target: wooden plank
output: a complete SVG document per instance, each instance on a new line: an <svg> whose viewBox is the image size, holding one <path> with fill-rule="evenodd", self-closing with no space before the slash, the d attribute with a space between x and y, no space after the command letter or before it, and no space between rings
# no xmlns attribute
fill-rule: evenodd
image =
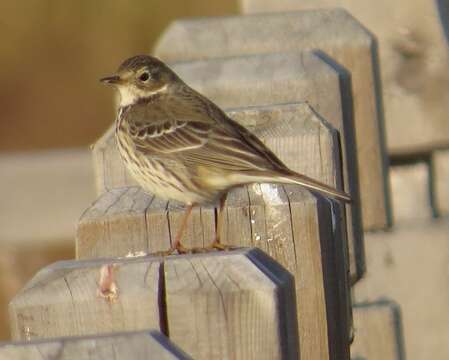
<svg viewBox="0 0 449 360"><path fill-rule="evenodd" d="M102 335L82 337L72 337L56 338L44 341L41 340L0 344L0 360L4 360L19 359L23 360L46 359L55 359L62 360L79 359L100 360L119 359L152 360L160 360L190 359L190 357L184 353L165 337L160 333L155 331L116 333L106 335Z"/></svg>
<svg viewBox="0 0 449 360"><path fill-rule="evenodd" d="M431 196L430 179L430 167L428 163L424 161L391 166L390 171L390 180L392 197L393 213L395 222L399 225L415 222L421 220L430 220L433 216Z"/></svg>
<svg viewBox="0 0 449 360"><path fill-rule="evenodd" d="M237 121L251 130L291 168L336 188L342 188L343 178L340 162L341 155L337 130L305 103L253 107L229 110L228 114ZM353 282L360 278L364 271L363 246L363 237L361 231L361 220L357 205L357 196L355 196L354 206L346 206L347 228L349 245L351 277ZM123 170L115 172L120 173L125 172L124 164L120 159L115 145L104 137L97 143L104 153L113 154L109 157L115 161L97 163L97 173L112 172L104 169L111 167L118 167ZM227 215L224 222L245 214L235 214L231 205L234 201L240 202L245 200L244 192L239 197L235 191L227 200ZM241 245L250 245L249 227L245 227L234 240L230 239L230 234L223 232L222 236L231 244L236 240ZM229 232L234 228L224 225L223 230ZM81 225L92 223L91 221L82 219ZM119 179L111 179L111 184L123 181ZM208 234L203 238L208 243ZM163 215L160 220L165 223ZM150 246L155 242L149 240ZM237 207L243 210L243 205ZM105 148L103 144L110 144ZM93 240L99 236L92 236ZM114 136L111 132L108 136ZM353 173L355 180L357 175ZM126 182L120 185L126 186ZM167 225L161 228L166 229Z"/></svg>
<svg viewBox="0 0 449 360"><path fill-rule="evenodd" d="M153 197L152 201L145 213L146 223L146 234L148 241L148 253L153 253L159 251L164 251L170 249L171 243L171 237L170 228L168 220L168 208L169 204L168 201ZM92 254L87 253L81 258L88 257L92 257ZM127 209L122 209L122 211L127 211ZM115 254L115 256L120 256L120 254Z"/></svg>
<svg viewBox="0 0 449 360"><path fill-rule="evenodd" d="M249 201L247 187L240 187L231 191L228 195L224 212L223 224L221 234L220 233L221 239L224 243L236 246L250 246L254 245L252 238L251 227L249 213Z"/></svg>
<svg viewBox="0 0 449 360"><path fill-rule="evenodd" d="M432 187L434 194L435 199L434 208L437 215L444 216L449 214L449 185L448 187L449 179L449 150L439 150L432 153L431 163L432 169L431 176L432 174Z"/></svg>
<svg viewBox="0 0 449 360"><path fill-rule="evenodd" d="M196 359L298 359L298 341L294 281L293 276L273 260L259 250L254 249L234 252L195 256L169 257L164 264L167 314L171 339Z"/></svg>
<svg viewBox="0 0 449 360"><path fill-rule="evenodd" d="M258 249L243 249L234 251L160 258L150 257L88 261L66 261L57 263L39 272L13 300L10 305L13 338L17 340L31 340L59 336L88 335L117 331L133 331L148 328L155 328L165 331L173 341L196 359L298 359L298 337L294 277L280 265Z"/></svg>
<svg viewBox="0 0 449 360"><path fill-rule="evenodd" d="M148 252L148 241L146 227L146 209L152 204L153 196L146 194L140 187L132 187L130 188L121 188L115 189L101 197L90 207L84 213L81 217L78 229L76 245L76 254L77 258L98 257L108 257L117 255L124 256L129 253ZM90 257L85 255L90 253Z"/></svg>
<svg viewBox="0 0 449 360"><path fill-rule="evenodd" d="M264 229L259 230L255 225L252 229L256 234L262 234L265 229L265 234L258 239L260 246L264 247L266 252L285 266L288 270L294 274L296 273L297 261L295 250L297 244L293 236L292 225L292 216L290 212L290 205L288 197L282 185L270 184L262 184L248 187L250 197L251 209L254 210L252 206L252 201L256 197L254 193L261 197L264 207ZM302 216L302 223L307 222L307 216ZM296 185L293 191L301 191Z"/></svg>
<svg viewBox="0 0 449 360"><path fill-rule="evenodd" d="M354 304L355 336L353 344L351 346L351 356L369 360L371 359L394 360L405 360L404 341L403 339L401 315L399 306L393 302L387 300L377 301L379 302Z"/></svg>
<svg viewBox="0 0 449 360"><path fill-rule="evenodd" d="M354 107L355 141L348 147L351 152L356 144L364 230L386 228L390 222L384 137L382 129L383 124L376 39L359 22L342 9L325 10L221 17L177 20L171 24L161 37L155 49L156 55L169 62L202 60L192 64L179 64L174 67L186 82L225 107L271 103L300 100L308 100L322 116L334 124L336 111L326 112L324 102L332 103L334 95L331 88L315 86L303 90L293 86L290 77L284 79L286 59L273 68L264 65L240 68L235 67L232 72L225 71L223 64L235 61L217 59L225 57L298 51L306 49L320 49L333 58L351 72ZM273 82L262 87L258 86L268 74ZM217 60L208 64L205 59ZM315 106L316 102L322 104L321 108Z"/></svg>
<svg viewBox="0 0 449 360"><path fill-rule="evenodd" d="M160 329L160 315L158 304L160 299L159 288L159 273L160 259L155 258L129 260L119 259L79 261L61 261L49 266L38 272L14 298L9 305L11 331L13 340L29 340L61 336L87 335L120 331L135 331L149 328Z"/></svg>
<svg viewBox="0 0 449 360"><path fill-rule="evenodd" d="M449 66L449 59L441 23L447 21L447 16L439 17L435 2L416 0L411 3L405 0L397 1L382 0L375 3L366 3L356 0L240 0L244 14L277 11L291 11L335 7L345 8L375 34L379 42L382 85L385 104L385 125L389 155L393 156L428 152L443 147L449 147L449 123L446 115L449 109L448 94L445 90L449 85L447 70ZM439 60L433 64L433 59Z"/></svg>
<svg viewBox="0 0 449 360"><path fill-rule="evenodd" d="M349 357L347 350L352 322L352 314L350 297L348 264L344 226L344 213L336 202L319 196L313 196L305 191L298 191L289 185L284 187L289 200L292 225L292 234L295 247L296 264L295 279L296 277L300 335L304 336L301 350L302 358L311 359L332 359L335 353L340 355L336 359ZM299 220L306 218L305 222Z"/></svg>
<svg viewBox="0 0 449 360"><path fill-rule="evenodd" d="M189 219L189 224L184 233L182 242L185 246L191 248L202 248L212 243L215 236L215 214L214 207L210 206L204 206L202 207L196 207L193 209ZM180 227L185 215L185 206L178 203L169 203L168 210L168 221L170 229L171 241L173 241Z"/></svg>

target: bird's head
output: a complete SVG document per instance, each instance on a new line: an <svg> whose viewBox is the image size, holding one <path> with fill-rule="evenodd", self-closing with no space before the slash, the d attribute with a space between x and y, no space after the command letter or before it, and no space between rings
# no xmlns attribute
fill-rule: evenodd
<svg viewBox="0 0 449 360"><path fill-rule="evenodd" d="M157 94L169 92L171 87L182 82L179 78L168 66L158 59L147 55L138 55L125 60L120 66L114 75L103 78L99 80L105 84L112 85L117 88L120 94L120 106L126 106L137 102L142 99L149 98Z"/></svg>

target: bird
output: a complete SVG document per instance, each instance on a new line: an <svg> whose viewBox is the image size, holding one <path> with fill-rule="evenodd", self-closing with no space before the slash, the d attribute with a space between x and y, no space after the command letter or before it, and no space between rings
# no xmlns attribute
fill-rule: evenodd
<svg viewBox="0 0 449 360"><path fill-rule="evenodd" d="M209 248L223 250L229 248L220 241L221 228L223 224L223 211L228 192L235 187L253 183L272 183L295 184L345 202L351 202L350 195L291 170L258 138L244 127L232 119L216 104L189 86L166 64L158 58L148 55L138 55L126 59L114 74L100 79L101 82L112 86L118 91L120 98L115 125L115 136L120 155L130 173L144 190L162 199L178 201L186 205L185 213L174 241L166 254L183 253L192 251L182 244L182 236L194 206L219 202L215 239Z"/></svg>

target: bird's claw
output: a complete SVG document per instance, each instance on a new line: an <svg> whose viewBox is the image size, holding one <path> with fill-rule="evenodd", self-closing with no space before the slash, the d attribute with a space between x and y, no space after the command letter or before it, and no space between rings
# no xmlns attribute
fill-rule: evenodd
<svg viewBox="0 0 449 360"><path fill-rule="evenodd" d="M210 246L211 249L214 249L220 251L228 251L234 249L235 247L231 245L221 244L220 242L216 241L214 241Z"/></svg>

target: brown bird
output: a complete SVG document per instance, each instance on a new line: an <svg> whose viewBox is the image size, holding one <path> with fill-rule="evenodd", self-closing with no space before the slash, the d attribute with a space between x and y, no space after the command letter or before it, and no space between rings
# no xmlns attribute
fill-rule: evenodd
<svg viewBox="0 0 449 360"><path fill-rule="evenodd" d="M193 206L220 201L220 209L217 222L216 236L212 248L224 249L219 237L222 224L222 212L227 194L232 188L246 184L263 182L293 184L299 184L308 189L345 201L350 201L350 197L346 194L291 170L253 134L230 118L214 103L187 85L163 62L151 56L139 55L128 59L121 64L116 74L100 80L117 88L120 94L120 105L116 122L116 139L121 156L130 172L143 189L161 198L185 203L187 207L181 227L178 231L173 245L168 254L177 251L184 254L187 250L180 241Z"/></svg>

